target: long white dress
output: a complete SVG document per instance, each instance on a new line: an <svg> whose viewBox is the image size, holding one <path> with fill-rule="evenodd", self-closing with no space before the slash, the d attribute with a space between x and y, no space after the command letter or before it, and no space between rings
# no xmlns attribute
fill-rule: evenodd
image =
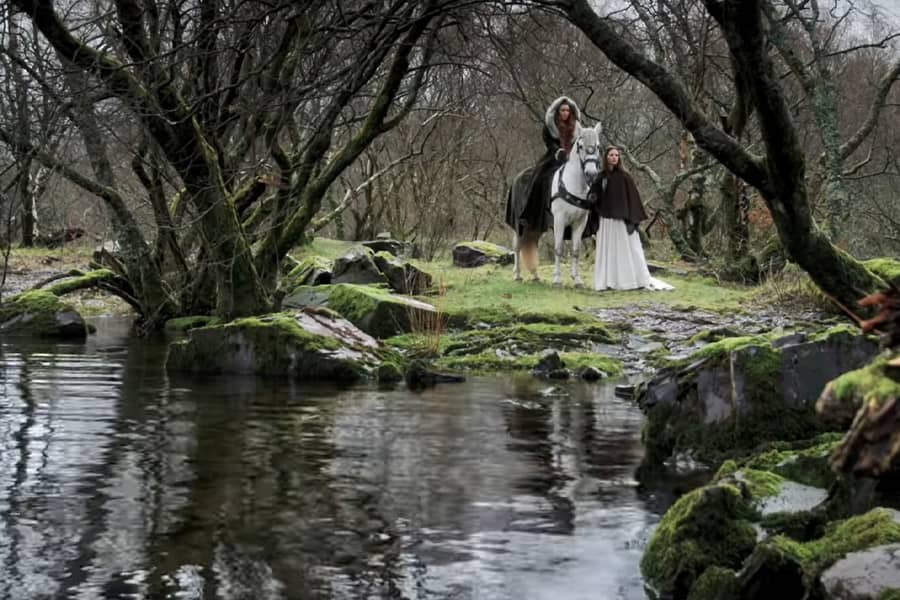
<svg viewBox="0 0 900 600"><path fill-rule="evenodd" d="M638 233L628 234L625 222L621 220L600 217L599 228L596 235L596 247L594 277L594 289L600 291L608 289L623 290L643 289L654 290L672 290L673 286L650 275Z"/></svg>

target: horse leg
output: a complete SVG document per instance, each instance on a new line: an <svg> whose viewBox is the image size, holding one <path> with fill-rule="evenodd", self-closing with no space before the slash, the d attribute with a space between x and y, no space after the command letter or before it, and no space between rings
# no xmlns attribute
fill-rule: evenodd
<svg viewBox="0 0 900 600"><path fill-rule="evenodd" d="M538 256L538 246L540 237L540 233L535 230L530 230L526 232L526 246L524 258L526 267L531 273L534 281L540 281L538 270L539 257Z"/></svg>
<svg viewBox="0 0 900 600"><path fill-rule="evenodd" d="M582 236L587 225L589 214L586 210L585 215L580 218L580 222L573 226L572 237L572 277L576 288L582 288L584 284L580 275L579 266L579 260L581 248Z"/></svg>
<svg viewBox="0 0 900 600"><path fill-rule="evenodd" d="M513 236L514 262L514 281L519 282L522 280L520 270L520 255L522 243L522 236L519 236L518 231L514 231Z"/></svg>
<svg viewBox="0 0 900 600"><path fill-rule="evenodd" d="M555 262L553 286L561 286L561 262L564 251L564 237L565 225L563 215L555 211L553 212L554 222L553 230L554 236L554 254Z"/></svg>

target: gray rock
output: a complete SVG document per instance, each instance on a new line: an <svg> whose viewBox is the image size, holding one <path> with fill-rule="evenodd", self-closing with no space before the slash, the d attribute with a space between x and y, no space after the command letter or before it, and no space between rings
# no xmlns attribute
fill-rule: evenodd
<svg viewBox="0 0 900 600"><path fill-rule="evenodd" d="M361 245L370 249L375 253L382 252L387 252L396 257L405 256L410 254L411 247L409 243L388 238L374 240L361 242Z"/></svg>
<svg viewBox="0 0 900 600"><path fill-rule="evenodd" d="M532 374L538 377L549 378L553 374L558 374L558 372L565 369L563 362L557 352L552 350L544 353L541 357L538 362L532 370Z"/></svg>
<svg viewBox="0 0 900 600"><path fill-rule="evenodd" d="M583 380L592 382L601 380L607 377L607 374L600 370L595 367L589 366L583 368L579 374L580 378Z"/></svg>
<svg viewBox="0 0 900 600"><path fill-rule="evenodd" d="M900 590L900 544L889 544L851 553L839 560L821 575L821 582L825 590L827 598L837 600L875 600L885 590Z"/></svg>
<svg viewBox="0 0 900 600"><path fill-rule="evenodd" d="M335 260L332 275L332 283L355 283L360 284L387 283L387 279L377 267L373 259L373 253L369 249L362 247L355 247L346 254Z"/></svg>
<svg viewBox="0 0 900 600"><path fill-rule="evenodd" d="M401 294L422 295L432 286L433 276L406 261L387 254L382 251L374 256L374 261L377 267L384 276L392 290Z"/></svg>
<svg viewBox="0 0 900 600"><path fill-rule="evenodd" d="M373 376L382 363L384 351L375 339L356 328L353 324L329 311L313 308L289 313L281 313L219 325L189 330L187 339L170 345L167 366L168 370L222 374L249 374L282 376L303 380L323 379L341 381L350 381Z"/></svg>
<svg viewBox="0 0 900 600"><path fill-rule="evenodd" d="M818 398L827 382L847 372L860 368L869 362L878 352L878 346L876 342L862 335L855 335L845 332L830 336L827 340L796 344L784 347L782 351L782 367L779 385L785 403L792 407L803 407L811 405Z"/></svg>
<svg viewBox="0 0 900 600"><path fill-rule="evenodd" d="M513 264L514 260L514 253L508 249L488 242L479 241L475 242L458 243L453 249L452 253L454 266L465 268L472 268L491 263L503 265Z"/></svg>

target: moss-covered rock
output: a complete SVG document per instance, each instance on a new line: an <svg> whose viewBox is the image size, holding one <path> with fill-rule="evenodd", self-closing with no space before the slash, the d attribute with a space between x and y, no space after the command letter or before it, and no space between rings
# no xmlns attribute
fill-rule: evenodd
<svg viewBox="0 0 900 600"><path fill-rule="evenodd" d="M514 255L512 251L504 247L491 243L483 241L471 241L469 242L461 242L455 245L452 251L453 261L454 266L465 268L469 268L478 267L487 264L492 263L504 265L512 264L514 260Z"/></svg>
<svg viewBox="0 0 900 600"><path fill-rule="evenodd" d="M851 424L859 408L867 404L873 404L879 407L891 400L900 397L900 368L890 364L896 355L886 352L864 367L844 374L830 381L816 401L816 409L819 414L833 422L837 427L846 428Z"/></svg>
<svg viewBox="0 0 900 600"><path fill-rule="evenodd" d="M193 329L214 325L221 324L222 320L218 317L206 315L199 315L195 316L190 316L174 318L165 322L165 331L169 333L184 333Z"/></svg>
<svg viewBox="0 0 900 600"><path fill-rule="evenodd" d="M87 328L80 314L70 305L64 302L56 295L47 291L28 291L12 297L0 306L0 332L5 336L30 336L69 339L84 339L88 334Z"/></svg>
<svg viewBox="0 0 900 600"><path fill-rule="evenodd" d="M617 337L602 323L595 322L576 325L561 325L550 323L525 323L473 330L447 336L441 350L447 356L461 356L478 354L490 350L499 351L500 355L516 356L537 353L547 349L587 351L595 344L608 344L617 341Z"/></svg>
<svg viewBox="0 0 900 600"><path fill-rule="evenodd" d="M347 253L335 259L333 267L332 282L337 283L362 284L387 284L387 279L376 266L373 251L361 245L353 248Z"/></svg>
<svg viewBox="0 0 900 600"><path fill-rule="evenodd" d="M289 295L296 287L306 285L313 286L330 284L332 279L332 270L333 264L331 260L317 255L312 255L306 257L286 274L280 284L280 288L284 289Z"/></svg>
<svg viewBox="0 0 900 600"><path fill-rule="evenodd" d="M386 383L392 383L402 381L404 377L403 372L396 362L388 360L380 364L377 370L377 378L379 382Z"/></svg>
<svg viewBox="0 0 900 600"><path fill-rule="evenodd" d="M829 457L842 438L842 434L835 432L827 432L812 439L795 442L772 442L745 460L739 461L740 467L758 470L770 471L788 479L807 485L825 489L835 483L836 475L829 464ZM733 460L728 463L736 464Z"/></svg>
<svg viewBox="0 0 900 600"><path fill-rule="evenodd" d="M436 365L442 368L457 370L462 370L484 374L505 371L529 371L535 368L542 359L543 354L537 353L513 356L493 350L487 350L477 354L458 356L443 356L436 361ZM559 354L564 369L577 373L588 367L592 367L610 376L620 375L623 371L622 363L617 359L596 353L578 352L564 352Z"/></svg>
<svg viewBox="0 0 900 600"><path fill-rule="evenodd" d="M433 279L432 275L420 269L414 265L387 252L382 251L375 254L373 258L377 267L385 277L391 289L399 294L418 295L426 293L433 284Z"/></svg>
<svg viewBox="0 0 900 600"><path fill-rule="evenodd" d="M805 542L800 542L783 535L774 536L760 543L746 563L743 585L755 590L765 581L766 586L779 586L783 589L817 590L821 584L819 578L825 570L847 554L883 545L900 543L900 513L891 509L877 508L863 514L829 524L822 537ZM778 573L779 577L773 577L773 573Z"/></svg>
<svg viewBox="0 0 900 600"><path fill-rule="evenodd" d="M712 567L737 570L756 545L756 531L750 521L754 513L749 501L735 485L715 484L694 490L684 495L667 511L648 544L641 562L641 570L647 584L657 596L684 600L704 572Z"/></svg>
<svg viewBox="0 0 900 600"><path fill-rule="evenodd" d="M691 588L686 600L740 600L738 581L734 570L718 566L714 566L706 569Z"/></svg>
<svg viewBox="0 0 900 600"><path fill-rule="evenodd" d="M288 309L316 306L331 309L342 316L367 333L382 339L415 331L419 333L428 334L436 330L444 330L444 317L432 305L405 296L393 294L388 290L378 286L351 284L336 284L317 286L300 286L284 299L283 306Z"/></svg>
<svg viewBox="0 0 900 600"><path fill-rule="evenodd" d="M188 339L170 345L167 368L171 370L211 373L278 375L299 379L325 379L345 382L375 376L377 370L391 354L370 337L345 320L327 311L308 309L299 311L239 319L222 325L212 325L193 329L188 332Z"/></svg>
<svg viewBox="0 0 900 600"><path fill-rule="evenodd" d="M401 333L413 331L425 331L442 326L441 316L432 305L404 296L392 294L382 288L352 284L334 285L326 306L336 311L367 333L379 338L387 338Z"/></svg>
<svg viewBox="0 0 900 600"><path fill-rule="evenodd" d="M874 340L837 328L808 340L803 336L795 338L800 343L786 343L763 336L728 338L705 346L686 359L662 371L655 377L637 388L636 399L648 417L643 438L648 449L646 459L660 465L675 453L692 452L702 461L712 462L727 456L745 453L765 441L806 439L828 429L828 424L817 416L813 407L816 397L830 379L866 363L877 351Z"/></svg>

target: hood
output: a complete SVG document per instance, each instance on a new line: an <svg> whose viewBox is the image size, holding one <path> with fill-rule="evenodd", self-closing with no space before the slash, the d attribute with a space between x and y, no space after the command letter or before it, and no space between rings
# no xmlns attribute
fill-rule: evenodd
<svg viewBox="0 0 900 600"><path fill-rule="evenodd" d="M580 122L580 110L577 104L570 98L566 96L561 96L552 102L545 114L545 124L554 138L559 139L559 132L554 119L557 109L564 101L571 106L574 112L576 123Z"/></svg>

